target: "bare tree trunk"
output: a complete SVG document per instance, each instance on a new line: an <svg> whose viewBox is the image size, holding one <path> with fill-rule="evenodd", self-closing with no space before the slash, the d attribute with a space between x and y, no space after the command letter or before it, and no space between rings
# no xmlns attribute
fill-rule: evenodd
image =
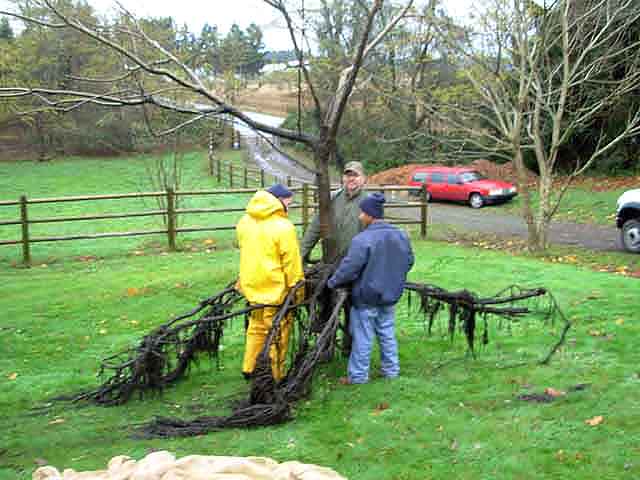
<svg viewBox="0 0 640 480"><path fill-rule="evenodd" d="M528 234L528 250L533 251L537 250L538 240L538 232L535 223L532 208L530 191L527 185L528 180L527 176L527 172L522 153L519 136L513 143L514 153L514 163L516 168L518 179L518 191L522 199L522 215L527 226Z"/></svg>
<svg viewBox="0 0 640 480"><path fill-rule="evenodd" d="M43 116L42 112L35 115L35 120L34 124L38 140L38 161L43 162L48 159L47 154L47 136L44 125Z"/></svg>
<svg viewBox="0 0 640 480"><path fill-rule="evenodd" d="M335 139L331 139L329 135L329 129L325 126L321 126L320 131L320 141L315 145L314 152L317 175L317 182L319 197L319 210L320 230L322 242L323 262L328 263L335 260L337 256L337 248L334 235L330 235L333 223L334 214L330 198L329 160L336 150Z"/></svg>
<svg viewBox="0 0 640 480"><path fill-rule="evenodd" d="M536 245L536 251L543 251L547 249L548 231L551 219L551 196L553 192L553 176L550 170L543 164L540 172L539 185L538 189L539 193L539 203L536 228L537 232Z"/></svg>

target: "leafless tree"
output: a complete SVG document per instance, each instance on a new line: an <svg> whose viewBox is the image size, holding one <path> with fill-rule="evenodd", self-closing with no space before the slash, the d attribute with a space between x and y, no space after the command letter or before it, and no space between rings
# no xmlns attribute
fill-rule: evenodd
<svg viewBox="0 0 640 480"><path fill-rule="evenodd" d="M271 126L253 120L212 88L208 87L204 79L169 50L145 32L140 22L121 5L127 23L110 26L90 24L51 0L36 0L32 2L48 13L46 17L38 17L15 11L0 11L0 13L46 28L57 29L71 29L98 43L120 58L123 73L117 78L83 78L84 82L102 87L90 90L51 89L45 86L34 88L23 86L0 88L0 99L27 97L39 99L43 109L68 112L88 104L100 105L105 107L150 106L187 114L189 119L166 132L171 133L193 122L221 115L228 115L244 122L257 131L307 145L314 153L319 200L321 230L324 260L335 258L335 246L330 234L331 217L330 188L328 165L336 150L336 140L342 118L360 70L368 55L412 8L413 0L407 0L394 16L375 34L374 21L382 9L384 0L361 2L368 14L349 65L342 72L336 89L327 101L321 102L308 68L303 60L303 47L299 42L295 20L289 12L285 0L263 0L280 13L289 30L293 48L300 63L306 87L320 120L319 136ZM118 82L136 77L137 88L117 88ZM180 92L184 101L168 101L167 92ZM139 78L154 78L156 82L143 82ZM154 54L142 53L141 46Z"/></svg>
<svg viewBox="0 0 640 480"><path fill-rule="evenodd" d="M450 104L432 113L448 121L464 135L467 142L480 150L514 161L518 174L520 192L523 198L522 214L528 226L530 250L539 251L546 249L548 227L572 179L584 172L624 139L640 134L640 110L634 106L626 119L615 126L615 136L607 135L602 131L592 152L579 160L558 189L553 187L558 175L558 157L560 150L577 131L591 125L624 97L637 89L640 82L640 43L626 34L640 22L640 7L635 0L591 0L584 2L560 0L548 8L523 0L494 0L489 15L484 16L484 31L469 40L463 51L468 61L467 75L475 93L472 100L463 107L465 102ZM526 151L533 152L539 172L538 190L539 204L533 207L524 159ZM599 87L599 94L584 98L585 89Z"/></svg>

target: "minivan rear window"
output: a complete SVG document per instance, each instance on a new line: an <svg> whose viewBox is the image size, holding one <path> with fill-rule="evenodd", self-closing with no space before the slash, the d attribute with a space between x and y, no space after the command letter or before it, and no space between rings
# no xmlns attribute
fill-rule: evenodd
<svg viewBox="0 0 640 480"><path fill-rule="evenodd" d="M465 172L461 174L460 173L460 178L463 183L467 183L480 180L486 179L487 178L480 173L476 171L471 171L469 172Z"/></svg>

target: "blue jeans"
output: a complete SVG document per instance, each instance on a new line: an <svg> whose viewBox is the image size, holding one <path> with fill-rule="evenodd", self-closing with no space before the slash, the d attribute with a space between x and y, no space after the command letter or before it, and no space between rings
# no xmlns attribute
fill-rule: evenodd
<svg viewBox="0 0 640 480"><path fill-rule="evenodd" d="M368 383L370 360L374 334L378 337L381 359L381 373L384 377L391 378L397 377L400 371L397 344L394 327L395 317L395 306L352 306L350 313L350 319L349 330L353 338L352 349L348 364L348 376L350 383Z"/></svg>

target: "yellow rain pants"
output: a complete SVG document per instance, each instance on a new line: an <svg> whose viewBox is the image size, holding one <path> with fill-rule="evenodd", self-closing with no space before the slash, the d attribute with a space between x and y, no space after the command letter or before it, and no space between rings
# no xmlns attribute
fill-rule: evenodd
<svg viewBox="0 0 640 480"><path fill-rule="evenodd" d="M242 371L248 374L252 373L255 367L258 356L261 352L275 316L277 312L277 308L269 307L262 309L258 309L251 312L249 320L249 325L246 334L246 343ZM288 343L292 322L292 314L288 314L283 320L279 334L279 339L276 339L271 346L269 354L271 361L273 375L275 380L280 380L284 377L286 370L285 363Z"/></svg>

